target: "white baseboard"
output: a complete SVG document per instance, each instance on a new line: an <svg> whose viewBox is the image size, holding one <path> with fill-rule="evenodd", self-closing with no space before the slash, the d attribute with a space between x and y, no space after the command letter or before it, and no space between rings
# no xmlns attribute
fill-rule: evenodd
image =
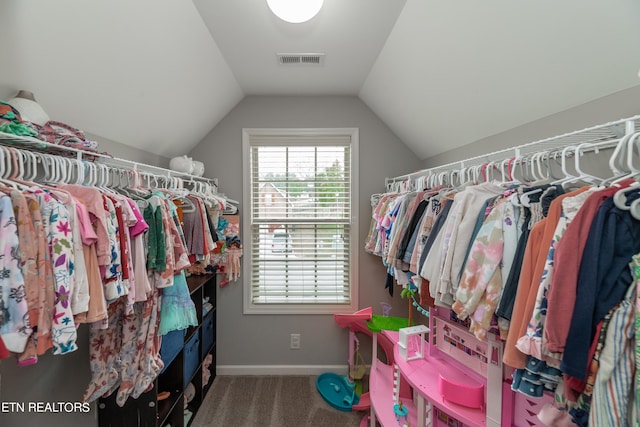
<svg viewBox="0 0 640 427"><path fill-rule="evenodd" d="M346 375L348 371L348 365L343 365L218 365L216 368L216 375L223 375L234 376L247 375L251 376L260 375L278 375L282 376L291 375L319 375L326 372L330 372L342 375Z"/></svg>

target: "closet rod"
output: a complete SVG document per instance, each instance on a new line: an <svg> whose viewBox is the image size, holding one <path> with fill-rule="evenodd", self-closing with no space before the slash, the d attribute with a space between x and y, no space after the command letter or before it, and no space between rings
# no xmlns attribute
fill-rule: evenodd
<svg viewBox="0 0 640 427"><path fill-rule="evenodd" d="M217 192L218 182L217 178L205 178L156 166L115 157L105 154L92 152L54 144L31 137L21 136L0 132L0 143L9 146L19 145L17 148L24 148L56 154L65 154L74 153L78 161L80 161L93 158L95 162L117 167L123 164L128 165L132 170L145 169L154 170L162 173L168 177L180 177L195 180L208 182L214 185ZM119 165L113 163L120 163Z"/></svg>
<svg viewBox="0 0 640 427"><path fill-rule="evenodd" d="M393 183L410 180L431 174L478 165L490 161L505 160L510 153L514 157L523 157L539 151L555 151L578 143L598 143L616 140L640 127L640 115L632 117L618 120L572 132L532 142L517 146L499 150L489 153L421 170L407 174L385 179L385 186L388 190Z"/></svg>
<svg viewBox="0 0 640 427"><path fill-rule="evenodd" d="M154 170L164 173L169 177L183 177L192 180L196 180L208 182L215 186L217 192L218 182L218 178L209 178L197 176L164 168L156 166L133 161L114 157L101 157L96 163L106 164L114 167L119 166L113 163L118 162L133 166L132 169L135 170L142 168Z"/></svg>

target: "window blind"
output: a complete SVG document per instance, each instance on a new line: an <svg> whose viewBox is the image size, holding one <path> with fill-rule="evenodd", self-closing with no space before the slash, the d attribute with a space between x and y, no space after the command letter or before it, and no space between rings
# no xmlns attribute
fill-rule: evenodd
<svg viewBox="0 0 640 427"><path fill-rule="evenodd" d="M352 153L350 136L340 136L252 136L250 142L250 215L251 223L250 284L252 304L351 304L350 271L351 233Z"/></svg>

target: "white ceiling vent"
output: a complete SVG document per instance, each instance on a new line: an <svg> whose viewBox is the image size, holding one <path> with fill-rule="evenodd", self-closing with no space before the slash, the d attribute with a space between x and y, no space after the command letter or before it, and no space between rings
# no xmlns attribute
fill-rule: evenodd
<svg viewBox="0 0 640 427"><path fill-rule="evenodd" d="M324 60L325 54L321 53L307 53L303 54L289 53L277 53L278 61L279 65L324 65Z"/></svg>

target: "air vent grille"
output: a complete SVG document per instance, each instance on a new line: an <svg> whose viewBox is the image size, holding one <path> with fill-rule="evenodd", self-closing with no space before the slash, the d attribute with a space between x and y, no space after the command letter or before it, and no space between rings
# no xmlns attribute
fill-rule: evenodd
<svg viewBox="0 0 640 427"><path fill-rule="evenodd" d="M280 53L281 54L277 54L279 65L323 65L324 61L324 54L315 53L311 54L296 54L288 53L284 54Z"/></svg>

